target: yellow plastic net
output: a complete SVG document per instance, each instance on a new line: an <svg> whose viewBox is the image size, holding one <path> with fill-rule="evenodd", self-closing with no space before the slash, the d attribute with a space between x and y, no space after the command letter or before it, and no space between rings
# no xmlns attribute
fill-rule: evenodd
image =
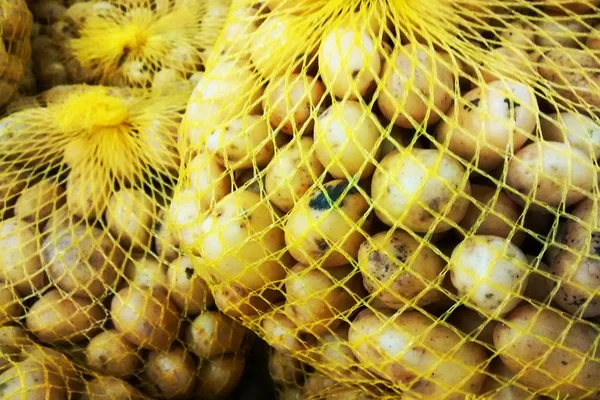
<svg viewBox="0 0 600 400"><path fill-rule="evenodd" d="M225 27L188 104L179 132L183 161L181 176L167 215L185 253L196 261L196 270L211 287L218 308L260 335L280 353L312 367L334 383L325 385L349 392L335 397L306 389L293 372L281 379L282 398L350 398L356 390L358 398L468 399L472 398L555 399L600 398L600 356L598 352L600 305L597 160L600 148L598 28L598 1L452 0L277 0L256 2L234 0Z"/></svg>

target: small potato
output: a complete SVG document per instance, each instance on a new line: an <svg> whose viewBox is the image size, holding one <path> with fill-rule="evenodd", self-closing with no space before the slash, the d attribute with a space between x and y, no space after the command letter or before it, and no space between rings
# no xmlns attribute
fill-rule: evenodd
<svg viewBox="0 0 600 400"><path fill-rule="evenodd" d="M39 255L38 242L38 238L34 232L34 228L24 221L15 218L11 218L0 222L0 279L9 283L14 287L21 296L25 296L39 291L47 285L47 278L44 272Z"/></svg>
<svg viewBox="0 0 600 400"><path fill-rule="evenodd" d="M321 103L325 92L325 88L323 83L313 77L303 74L295 74L286 74L270 81L265 90L265 96L263 100L263 105L264 111L274 129L278 128L282 132L289 135L300 135L311 132L313 127L313 117Z"/></svg>
<svg viewBox="0 0 600 400"><path fill-rule="evenodd" d="M275 156L266 169L264 181L266 191L269 196L269 200L282 211L287 212L291 210L298 201L314 184L318 180L322 179L324 168L317 158L317 154L313 139L309 137L304 137L297 141L293 141L284 146Z"/></svg>
<svg viewBox="0 0 600 400"><path fill-rule="evenodd" d="M247 330L240 324L219 312L208 311L204 311L193 320L186 332L186 342L189 349L195 354L202 359L215 358L224 354L235 352L240 350Z"/></svg>
<svg viewBox="0 0 600 400"><path fill-rule="evenodd" d="M552 294L555 284L556 284L554 280L550 278L551 274L551 270L549 266L538 258L529 255L525 255L531 267L531 271L529 275L527 287L524 293L524 297L525 297L543 304L548 304L555 299Z"/></svg>
<svg viewBox="0 0 600 400"><path fill-rule="evenodd" d="M112 288L116 287L123 262L124 255L107 233L101 229L88 225L84 222L76 225L68 225L61 227L47 236L42 245L42 258L49 277L61 289L75 296L93 298L101 297Z"/></svg>
<svg viewBox="0 0 600 400"><path fill-rule="evenodd" d="M67 399L67 394L65 382L60 375L51 365L47 365L35 360L27 360L22 362L14 364L11 368L0 375L0 398L7 399L48 400L60 400Z"/></svg>
<svg viewBox="0 0 600 400"><path fill-rule="evenodd" d="M210 360L203 360L198 372L197 382L195 390L195 394L203 399L210 400L218 400L228 398L238 385L242 377L245 365L245 361L242 355L235 354Z"/></svg>
<svg viewBox="0 0 600 400"><path fill-rule="evenodd" d="M113 194L108 202L105 216L108 228L125 247L146 248L149 246L151 238L151 228L156 217L156 207L154 201L147 195L143 191L134 189L121 189Z"/></svg>
<svg viewBox="0 0 600 400"><path fill-rule="evenodd" d="M167 273L167 286L171 297L183 314L190 316L196 315L214 304L214 300L207 284L198 274L195 269L194 262L190 257L182 256L169 263ZM197 261L201 266L202 261L199 257Z"/></svg>
<svg viewBox="0 0 600 400"><path fill-rule="evenodd" d="M534 79L537 72L537 67L532 61L529 54L523 49L510 45L505 47L500 47L490 50L482 64L478 69L484 82L489 83L500 79L505 80L509 79L515 81L526 81L527 78ZM482 83L480 82L471 84L475 86Z"/></svg>
<svg viewBox="0 0 600 400"><path fill-rule="evenodd" d="M172 399L183 398L189 398L193 391L196 382L195 377L197 368L194 361L189 353L182 347L177 346L163 352L158 352L154 351L149 354L146 368L144 372L145 376L152 388L158 392L160 398Z"/></svg>
<svg viewBox="0 0 600 400"><path fill-rule="evenodd" d="M304 373L304 368L302 362L286 353L272 349L271 354L270 352L268 367L271 378L275 384L282 385L299 385L302 381Z"/></svg>
<svg viewBox="0 0 600 400"><path fill-rule="evenodd" d="M196 196L203 209L207 210L228 194L230 193L232 183L231 176L221 164L217 160L217 158L206 153L200 153L192 159L188 166L189 180L189 184L190 188L194 189Z"/></svg>
<svg viewBox="0 0 600 400"><path fill-rule="evenodd" d="M487 315L502 316L516 307L521 300L527 285L529 273L529 265L527 259L520 249L506 239L489 235L473 235L463 240L453 251L450 261L450 270L452 282L467 306L479 310Z"/></svg>
<svg viewBox="0 0 600 400"><path fill-rule="evenodd" d="M334 104L317 117L314 130L315 150L317 158L329 174L338 179L349 179L354 177L361 179L369 177L375 169L375 164L379 158L380 131L377 125L376 118L369 110L356 101L348 100L342 100Z"/></svg>
<svg viewBox="0 0 600 400"><path fill-rule="evenodd" d="M513 81L498 80L491 83L481 88L476 88L464 95L450 111L447 119L441 122L436 129L436 140L455 154L473 163L479 168L485 171L491 171L500 165L511 152L516 151L522 147L535 129L537 116L539 112L537 101L532 88L524 84Z"/></svg>
<svg viewBox="0 0 600 400"><path fill-rule="evenodd" d="M389 311L378 311L377 314L369 310L362 310L351 324L349 335L349 344L359 361L369 368L374 373L394 383L408 385L415 394L431 398L442 397L453 400L464 399L466 393L478 394L486 377L482 371L487 357L485 349L478 344L468 341L440 322L434 322L426 316L416 311L406 311L399 315ZM453 388L458 393L448 393L449 388Z"/></svg>
<svg viewBox="0 0 600 400"><path fill-rule="evenodd" d="M179 248L180 242L173 229L172 224L169 220L170 216L170 210L164 210L159 213L155 223L153 236L156 253L159 258L168 262L172 261L178 257L180 253Z"/></svg>
<svg viewBox="0 0 600 400"><path fill-rule="evenodd" d="M129 383L117 378L105 376L97 376L88 382L86 386L86 391L81 395L80 400L113 400L117 399L138 400L142 400L147 397L143 395Z"/></svg>
<svg viewBox="0 0 600 400"><path fill-rule="evenodd" d="M20 196L15 205L15 216L30 223L34 222L38 224L43 224L50 215L65 204L64 191L57 183L47 180L43 180L23 191Z"/></svg>
<svg viewBox="0 0 600 400"><path fill-rule="evenodd" d="M170 91L179 90L184 90L187 88L191 88L191 84L186 79L184 75L181 71L176 69L170 68L163 68L155 73L152 82L152 90L161 92L166 93Z"/></svg>
<svg viewBox="0 0 600 400"><path fill-rule="evenodd" d="M582 151L587 155L596 159L600 158L600 125L590 118L584 115L573 112L563 112L544 116L546 117L540 119L540 129L545 140L555 142L568 143L573 147Z"/></svg>
<svg viewBox="0 0 600 400"><path fill-rule="evenodd" d="M85 350L85 354L88 366L104 375L113 376L119 378L126 378L131 375L141 366L142 360L134 346L125 339L123 335L112 328L99 334L90 341Z"/></svg>
<svg viewBox="0 0 600 400"><path fill-rule="evenodd" d="M400 231L390 231L379 233L371 237L360 246L358 257L358 265L361 272L365 288L386 306L397 311L413 301L421 307L439 301L444 296L434 286L433 282L443 272L446 262L423 241L418 241L407 233Z"/></svg>
<svg viewBox="0 0 600 400"><path fill-rule="evenodd" d="M138 288L128 287L119 291L112 300L111 307L111 314L113 322L117 331L124 335L125 339L135 345L145 349L156 350L166 350L175 339L179 326L179 316L175 306L163 292L158 290L144 291Z"/></svg>
<svg viewBox="0 0 600 400"><path fill-rule="evenodd" d="M328 392L328 389L340 385L330 377L317 370L310 372L306 377L303 389L303 398L314 398L316 395L318 399L324 392Z"/></svg>
<svg viewBox="0 0 600 400"><path fill-rule="evenodd" d="M72 170L67 179L67 188L66 195L68 208L71 213L83 219L91 220L96 219L101 217L105 210L110 196L110 185L107 178L103 172L97 176L91 171L97 167L88 166L83 168L91 168L83 174L80 170L74 171Z"/></svg>
<svg viewBox="0 0 600 400"><path fill-rule="evenodd" d="M493 346L493 332L496 325L496 321L488 319L477 312L467 307L462 306L452 311L447 321L449 323L471 337L490 346Z"/></svg>
<svg viewBox="0 0 600 400"><path fill-rule="evenodd" d="M566 316L546 307L541 308L524 302L504 318L503 322L496 326L494 332L494 345L504 365L514 374L519 376L519 382L539 394L552 397L583 398L596 393L600 375L599 349L596 344L598 336L597 328L588 323L572 320Z"/></svg>
<svg viewBox="0 0 600 400"><path fill-rule="evenodd" d="M4 325L17 318L21 316L23 312L23 308L15 290L12 286L7 284L3 282L0 282L0 326Z"/></svg>
<svg viewBox="0 0 600 400"><path fill-rule="evenodd" d="M28 333L23 328L16 326L0 326L0 373L1 373L13 366L15 362L23 360L24 357L23 350L34 343Z"/></svg>
<svg viewBox="0 0 600 400"><path fill-rule="evenodd" d="M283 294L279 289L272 289L249 291L238 285L226 283L219 286L213 286L211 287L216 305L220 311L233 318L241 318L245 316L251 317L263 314L275 308L276 304L284 299Z"/></svg>
<svg viewBox="0 0 600 400"><path fill-rule="evenodd" d="M466 214L459 224L466 234L492 235L510 239L515 245L520 245L525 238L525 232L519 228L518 223L521 216L521 208L513 201L509 195L490 186L471 184L471 195L475 201L470 201Z"/></svg>
<svg viewBox="0 0 600 400"><path fill-rule="evenodd" d="M586 197L591 191L597 176L595 167L589 155L564 143L550 142L535 142L526 146L514 155L509 162L506 183L527 198L526 202L535 201L532 205L539 207L544 206L557 207L564 203L565 207L572 205ZM521 203L525 201L521 196L515 196L516 200Z"/></svg>
<svg viewBox="0 0 600 400"><path fill-rule="evenodd" d="M231 9L231 16L227 23L223 28L223 39L225 48L232 54L242 54L246 55L248 51L248 46L259 24L260 19L259 10L249 5L238 5Z"/></svg>
<svg viewBox="0 0 600 400"><path fill-rule="evenodd" d="M442 52L432 52L426 45L413 43L403 46L397 46L383 68L382 78L383 88L377 100L378 106L385 118L391 121L396 125L405 128L414 128L415 124L435 124L453 103L455 77L451 65Z"/></svg>
<svg viewBox="0 0 600 400"><path fill-rule="evenodd" d="M64 381L68 390L72 393L78 393L82 391L84 382L80 372L77 369L75 365L67 356L56 350L35 344L23 349L23 353L27 355L26 361L31 361L40 362L54 369Z"/></svg>
<svg viewBox="0 0 600 400"><path fill-rule="evenodd" d="M233 282L249 290L260 289L270 282L282 280L285 275L284 266L291 263L290 257L281 250L285 247L284 233L277 223L277 214L262 200L259 194L246 190L238 190L224 197L212 210L208 217L203 221L200 229L199 246L200 252L206 265L205 272L213 276L217 281L226 282Z"/></svg>
<svg viewBox="0 0 600 400"><path fill-rule="evenodd" d="M285 281L286 302L284 312L298 327L300 331L309 333L313 335L321 335L337 327L344 319L349 317L353 307L357 305L355 297L364 297L364 291L361 280L360 275L354 273L354 268L350 266L339 267L328 271L321 269L318 265L306 266L299 264L290 269Z"/></svg>
<svg viewBox="0 0 600 400"><path fill-rule="evenodd" d="M369 206L366 198L354 185L345 180L334 180L318 187L314 187L303 196L288 215L285 227L285 240L290 253L298 262L308 265L319 262L322 267L335 267L349 264L351 258L356 258L360 245L365 239L363 232L370 228L371 220L367 214Z"/></svg>
<svg viewBox="0 0 600 400"><path fill-rule="evenodd" d="M564 48L569 47L574 48L579 47L586 42L588 30L585 24L574 18L564 18L560 19L553 16L548 16L538 22L536 31L537 35L536 41L537 45L544 47L559 48Z"/></svg>
<svg viewBox="0 0 600 400"><path fill-rule="evenodd" d="M160 261L161 260L151 256L145 256L141 258L134 258L127 260L124 272L125 276L128 280L128 284L133 287L145 290L161 290L166 293L168 291L167 274L168 265Z"/></svg>
<svg viewBox="0 0 600 400"><path fill-rule="evenodd" d="M371 191L376 213L380 220L389 226L397 226L417 232L443 232L452 228L452 223L459 223L466 213L469 203L468 199L461 194L470 194L470 184L465 178L466 172L462 165L452 157L437 150L414 148L406 151L391 153L383 159L373 176Z"/></svg>
<svg viewBox="0 0 600 400"><path fill-rule="evenodd" d="M282 311L275 311L272 313L263 317L261 324L263 333L268 344L278 351L286 353L293 353L297 351L304 350L307 346L306 339L310 336L305 334L301 334L295 323Z"/></svg>
<svg viewBox="0 0 600 400"><path fill-rule="evenodd" d="M503 46L513 46L522 50L529 51L533 49L535 45L536 34L534 30L535 26L531 21L525 20L516 20L509 22L504 21L506 24L500 36Z"/></svg>
<svg viewBox="0 0 600 400"><path fill-rule="evenodd" d="M106 317L105 311L99 303L95 303L86 298L68 297L60 293L56 288L41 296L30 308L26 316L26 327L43 342L52 344L65 343L79 343L94 336L100 328Z"/></svg>
<svg viewBox="0 0 600 400"><path fill-rule="evenodd" d="M303 398L302 388L294 385L295 386L284 386L278 390L278 399L281 400L303 400L304 396Z"/></svg>
<svg viewBox="0 0 600 400"><path fill-rule="evenodd" d="M17 198L22 192L26 185L26 180L22 172L15 170L11 170L8 167L2 174L0 178L0 217L6 218L7 213L9 212L17 200ZM12 132L12 127L5 127L0 124L0 130L8 129L6 135L10 135L11 130Z"/></svg>
<svg viewBox="0 0 600 400"><path fill-rule="evenodd" d="M503 363L500 359L495 359L491 364L489 372L491 375L487 377L480 394L487 399L496 400L542 400L542 396L536 394L533 390L529 389L524 385L514 381L515 376Z"/></svg>

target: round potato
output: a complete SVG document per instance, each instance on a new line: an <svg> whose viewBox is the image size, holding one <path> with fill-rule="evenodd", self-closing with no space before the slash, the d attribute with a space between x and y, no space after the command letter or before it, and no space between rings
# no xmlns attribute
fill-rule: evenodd
<svg viewBox="0 0 600 400"><path fill-rule="evenodd" d="M560 0L548 0L544 2L544 9L554 14L568 14L573 13L582 15L587 14L594 10L600 5L600 1L596 0L574 0L570 1Z"/></svg>
<svg viewBox="0 0 600 400"><path fill-rule="evenodd" d="M312 132L314 120L312 116L320 105L325 92L325 88L323 83L313 77L303 74L286 74L270 81L265 90L265 96L263 100L263 108L273 128L278 129L285 134L292 135L300 135Z"/></svg>
<svg viewBox="0 0 600 400"><path fill-rule="evenodd" d="M64 196L64 190L55 182L47 180L43 180L26 189L22 192L15 205L15 216L30 223L43 224L50 215L65 204L66 200Z"/></svg>
<svg viewBox="0 0 600 400"><path fill-rule="evenodd" d="M106 317L105 312L101 305L85 298L73 297L67 297L60 293L56 288L41 296L30 308L26 316L26 327L43 342L52 344L59 343L79 343L94 336L100 328Z"/></svg>
<svg viewBox="0 0 600 400"><path fill-rule="evenodd" d="M231 9L231 17L223 28L223 39L225 43L224 47L233 54L247 57L248 48L248 44L253 36L258 26L260 19L260 11L248 4L249 5L239 5ZM224 3L223 6L228 8Z"/></svg>
<svg viewBox="0 0 600 400"><path fill-rule="evenodd" d="M211 289L213 293L215 303L220 311L233 318L241 318L245 316L254 316L261 315L274 308L276 304L284 299L284 294L278 289L261 289L254 291L250 291L238 285L226 283L221 285L212 285Z"/></svg>
<svg viewBox="0 0 600 400"><path fill-rule="evenodd" d="M3 282L0 282L0 326L4 325L9 322L17 318L22 315L23 309L19 299L13 287Z"/></svg>
<svg viewBox="0 0 600 400"><path fill-rule="evenodd" d="M194 189L197 198L204 210L207 210L228 194L231 190L231 186L232 182L230 174L226 172L225 168L218 162L216 158L206 153L198 153L190 162L188 166L189 182L190 188Z"/></svg>
<svg viewBox="0 0 600 400"><path fill-rule="evenodd" d="M452 283L464 300L466 305L479 310L488 315L501 316L514 309L521 300L527 285L529 273L529 264L525 256L520 249L506 239L489 235L474 235L468 237L455 248L450 259L450 270Z"/></svg>
<svg viewBox="0 0 600 400"><path fill-rule="evenodd" d="M152 351L148 357L148 361L144 373L148 383L152 387L152 391L156 391L160 398L170 399L183 398L189 398L194 389L197 368L194 361L189 353L182 347L176 346L166 351L160 352Z"/></svg>
<svg viewBox="0 0 600 400"><path fill-rule="evenodd" d="M161 290L167 292L169 287L167 281L167 272L168 266L157 258L150 256L145 256L141 258L131 258L127 260L124 272L127 282L130 286L144 290Z"/></svg>
<svg viewBox="0 0 600 400"><path fill-rule="evenodd" d="M88 366L104 375L113 376L119 378L125 378L133 374L141 365L142 360L134 346L126 340L122 334L113 329L109 329L99 334L90 341L85 350L85 354Z"/></svg>
<svg viewBox="0 0 600 400"><path fill-rule="evenodd" d="M48 235L42 245L42 258L48 274L52 281L63 290L75 296L93 298L101 297L108 291L116 286L123 263L124 255L108 233L101 229L90 226L83 222L76 225L64 225Z"/></svg>
<svg viewBox="0 0 600 400"><path fill-rule="evenodd" d="M317 370L310 372L306 377L303 389L303 398L311 398L315 396L318 398L323 395L324 392L328 392L328 389L339 385L338 383L328 376Z"/></svg>
<svg viewBox="0 0 600 400"><path fill-rule="evenodd" d="M379 233L371 237L360 246L358 257L358 264L363 280L364 285L367 290L389 308L398 310L414 301L418 306L424 306L440 300L443 296L434 286L433 282L443 272L446 262L438 255L423 241L417 240L407 233L400 231L389 231Z"/></svg>
<svg viewBox="0 0 600 400"><path fill-rule="evenodd" d="M153 236L156 253L159 259L165 260L166 262L170 262L177 258L180 253L179 249L180 241L176 235L169 219L169 209L159 212L158 217L155 223Z"/></svg>
<svg viewBox="0 0 600 400"><path fill-rule="evenodd" d="M238 190L226 196L213 208L207 218L202 222L199 240L201 253L206 266L206 272L214 277L217 281L226 282L233 282L250 290L262 288L268 283L282 279L285 275L284 266L290 262L288 254L281 252L285 245L283 230L277 225L276 214L261 198L259 194L246 190Z"/></svg>
<svg viewBox="0 0 600 400"><path fill-rule="evenodd" d="M467 307L461 306L461 307L454 309L447 320L447 322L454 326L469 336L477 340L490 346L493 346L493 333L496 321L488 319L477 312Z"/></svg>
<svg viewBox="0 0 600 400"><path fill-rule="evenodd" d="M151 230L156 214L156 207L153 200L141 190L131 189L121 189L113 194L108 202L105 216L108 228L125 247L132 247L142 249L146 248L150 245L151 235Z"/></svg>
<svg viewBox="0 0 600 400"><path fill-rule="evenodd" d="M381 56L377 39L372 36L365 27L359 27L357 23L353 26L339 26L324 35L318 53L319 70L326 87L338 98L356 99L366 95L368 91L373 89L375 81L379 76L382 64Z"/></svg>
<svg viewBox="0 0 600 400"><path fill-rule="evenodd" d="M14 287L21 296L25 296L39 291L47 285L47 278L44 272L39 255L38 242L34 228L24 221L15 218L11 218L0 222L0 279L8 283Z"/></svg>
<svg viewBox="0 0 600 400"><path fill-rule="evenodd" d="M494 345L502 361L512 373L519 376L519 382L538 393L555 398L559 396L566 396L570 398L584 398L597 392L597 383L600 379L599 349L596 344L598 335L597 329L590 324L573 320L547 307L539 308L529 303L523 302L504 318L503 322L497 324L494 331Z"/></svg>
<svg viewBox="0 0 600 400"><path fill-rule="evenodd" d="M123 380L114 377L102 376L97 376L88 382L86 386L86 391L81 395L80 400L113 400L117 399L140 400L147 398L131 385Z"/></svg>
<svg viewBox="0 0 600 400"><path fill-rule="evenodd" d="M455 77L451 69L451 65L444 55L438 52L432 52L428 46L417 43L411 43L404 46L399 46L395 48L383 69L382 78L383 88L377 100L377 104L384 117L398 126L405 128L412 128L417 124L435 124L453 103Z"/></svg>
<svg viewBox="0 0 600 400"><path fill-rule="evenodd" d="M272 349L269 358L268 368L271 378L275 384L282 385L288 385L292 386L301 384L304 373L304 368L302 362L286 353Z"/></svg>
<svg viewBox="0 0 600 400"><path fill-rule="evenodd" d="M167 349L175 339L179 325L179 316L175 306L166 294L160 290L144 291L138 288L128 287L119 291L112 300L111 307L111 314L113 322L117 331L124 335L126 340L142 348L159 351Z"/></svg>
<svg viewBox="0 0 600 400"><path fill-rule="evenodd" d="M525 50L511 45L503 46L490 50L483 62L482 66L478 68L484 83L489 83L501 79L506 80L523 81L528 77L531 79L535 78L537 67L532 61L529 54ZM476 86L482 82L473 82L471 86Z"/></svg>
<svg viewBox="0 0 600 400"><path fill-rule="evenodd" d="M436 129L436 140L455 154L473 163L479 168L485 171L490 171L501 165L508 154L521 148L535 129L539 109L532 87L513 81L500 80L491 83L481 88L477 88L464 95L451 110L447 119L441 122Z"/></svg>
<svg viewBox="0 0 600 400"><path fill-rule="evenodd" d="M480 394L487 399L496 400L542 400L542 397L522 384L514 381L515 376L503 363L500 359L495 359L491 364L489 371L491 375L487 377Z"/></svg>
<svg viewBox="0 0 600 400"><path fill-rule="evenodd" d="M567 143L588 155L596 159L600 158L600 126L593 120L587 116L573 112L564 112L545 115L545 118L540 119L540 129L545 140L555 142Z"/></svg>
<svg viewBox="0 0 600 400"><path fill-rule="evenodd" d="M334 178L341 179L349 179L354 177L361 179L369 177L375 169L375 164L379 157L380 132L375 117L368 108L362 106L359 102L351 100L342 100L335 103L317 117L314 130L315 152L319 161Z"/></svg>
<svg viewBox="0 0 600 400"><path fill-rule="evenodd" d="M309 137L304 137L297 141L293 141L283 147L275 156L266 169L264 181L265 188L271 202L281 210L285 212L290 211L301 197L313 186L315 182L322 179L324 168L318 158L313 139Z"/></svg>
<svg viewBox="0 0 600 400"><path fill-rule="evenodd" d="M356 186L345 180L334 180L318 187L313 188L303 196L288 215L285 227L285 241L292 256L299 262L306 265L318 263L323 267L334 267L346 265L350 262L349 258L356 258L360 245L365 239L363 232L368 230L371 225L371 219L368 215L369 204L364 194L360 192Z"/></svg>
<svg viewBox="0 0 600 400"><path fill-rule="evenodd" d="M373 177L371 191L376 213L380 220L389 226L397 226L417 232L443 232L452 228L452 223L459 223L466 213L469 203L468 198L462 194L470 194L470 185L465 176L466 172L462 165L452 157L437 150L413 148L405 151L391 153L382 160Z"/></svg>
<svg viewBox="0 0 600 400"><path fill-rule="evenodd" d="M22 361L24 357L23 351L25 347L33 344L33 342L26 331L23 328L15 326L2 326L0 329L0 374L13 366L15 362Z"/></svg>
<svg viewBox="0 0 600 400"><path fill-rule="evenodd" d="M67 179L67 188L66 193L67 207L71 213L83 219L92 220L100 218L103 214L109 200L111 190L108 177L106 177L104 171L99 171L93 172L100 167L92 165L78 165L78 169L71 172ZM82 174L81 167L86 172Z"/></svg>
<svg viewBox="0 0 600 400"><path fill-rule="evenodd" d="M459 224L465 234L491 235L510 239L515 245L520 245L525 238L525 232L519 229L518 222L521 215L521 208L513 201L509 195L490 186L471 184L471 195L475 201L470 201L466 214Z"/></svg>
<svg viewBox="0 0 600 400"><path fill-rule="evenodd" d="M541 206L557 207L563 203L566 207L578 202L591 192L593 185L596 180L596 169L589 155L567 144L554 142L534 142L524 147L511 158L508 164L508 170L506 180L507 184L524 196L514 196L519 203L534 201L532 206L543 207Z"/></svg>
<svg viewBox="0 0 600 400"><path fill-rule="evenodd" d="M281 400L302 400L303 398L302 388L294 385L295 386L284 386L278 389L278 399Z"/></svg>
<svg viewBox="0 0 600 400"><path fill-rule="evenodd" d="M411 385L411 390L419 395L425 395L429 398L442 397L449 399L465 399L465 393L478 394L486 377L481 369L487 358L486 350L478 344L467 341L442 323L433 321L425 315L415 311L406 311L401 314L395 314L391 311L378 311L377 314L370 310L362 310L351 324L349 335L349 344L359 361L367 365L372 372L392 382ZM453 388L460 392L448 394L448 388Z"/></svg>
<svg viewBox="0 0 600 400"><path fill-rule="evenodd" d="M500 36L502 42L505 47L513 46L522 50L529 51L535 46L535 41L536 37L535 26L532 22L524 19L525 20L518 20L507 22L508 21L503 21L506 25Z"/></svg>
<svg viewBox="0 0 600 400"><path fill-rule="evenodd" d="M0 397L6 399L48 400L62 400L67 399L67 395L66 386L64 381L57 371L50 366L35 360L27 360L16 364L0 375Z"/></svg>
<svg viewBox="0 0 600 400"><path fill-rule="evenodd" d="M272 313L264 316L261 322L262 331L268 344L278 351L286 353L291 353L305 349L308 346L306 340L310 335L300 333L298 328L294 322L282 311L275 311Z"/></svg>
<svg viewBox="0 0 600 400"><path fill-rule="evenodd" d="M236 388L243 374L245 363L243 356L239 354L235 354L210 360L203 360L198 372L197 382L195 390L195 394L203 399L212 400L226 399Z"/></svg>
<svg viewBox="0 0 600 400"><path fill-rule="evenodd" d="M76 368L74 363L66 356L60 352L47 347L43 347L36 344L31 343L31 345L23 349L23 353L27 355L26 361L42 362L44 364L54 369L64 381L68 390L72 393L78 393L82 391L84 382L81 374Z"/></svg>
<svg viewBox="0 0 600 400"><path fill-rule="evenodd" d="M186 342L189 349L195 354L202 359L214 358L221 355L234 352L240 350L246 334L246 329L240 324L219 312L208 311L204 311L193 320L186 332Z"/></svg>
<svg viewBox="0 0 600 400"><path fill-rule="evenodd" d="M167 286L171 297L178 307L185 315L192 316L197 314L214 304L214 300L207 284L195 271L194 261L190 257L182 256L169 263L167 274ZM202 260L198 257L197 262L201 264Z"/></svg>
<svg viewBox="0 0 600 400"><path fill-rule="evenodd" d="M163 223L164 235L159 239L164 242L161 244L164 252L177 254L173 247L175 245L185 248L194 252L194 254L199 255L198 243L201 226L204 220L206 213L198 199L195 190L190 188L176 191L173 197L168 213L167 220Z"/></svg>
<svg viewBox="0 0 600 400"><path fill-rule="evenodd" d="M0 178L0 216L5 218L14 205L18 197L22 192L26 185L26 180L23 172L7 168ZM11 130L13 128L4 128L0 122L0 130L7 129Z"/></svg>
<svg viewBox="0 0 600 400"><path fill-rule="evenodd" d="M554 280L550 278L552 276L550 267L538 258L529 255L525 255L531 267L531 271L529 275L527 288L524 293L524 296L529 299L534 300L543 304L548 304L553 301L555 296L551 296L556 284Z"/></svg>
<svg viewBox="0 0 600 400"><path fill-rule="evenodd" d="M300 331L309 333L313 335L321 335L337 327L344 319L349 317L353 307L357 305L355 297L364 297L364 289L359 275L354 273L354 268L350 266L345 266L326 271L316 266L306 266L299 264L290 269L285 281L286 302L284 312L298 327Z"/></svg>
<svg viewBox="0 0 600 400"><path fill-rule="evenodd" d="M557 18L553 16L548 16L538 22L536 31L537 35L536 40L537 45L544 47L557 48L564 48L568 47L575 48L579 47L586 42L588 30L585 23L575 18Z"/></svg>

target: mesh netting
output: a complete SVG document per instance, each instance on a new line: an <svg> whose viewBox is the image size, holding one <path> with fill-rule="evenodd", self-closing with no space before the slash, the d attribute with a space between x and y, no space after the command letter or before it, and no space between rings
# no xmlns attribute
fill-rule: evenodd
<svg viewBox="0 0 600 400"><path fill-rule="evenodd" d="M597 159L600 140L597 25L598 1L453 0L237 1L233 4L223 32L192 95L178 133L184 164L167 218L185 253L196 261L195 268L212 290L217 307L266 339L277 351L271 370L284 398L448 398L600 398L600 357L598 353L599 280ZM320 388L339 391L329 395L308 385L313 368L326 381Z"/></svg>

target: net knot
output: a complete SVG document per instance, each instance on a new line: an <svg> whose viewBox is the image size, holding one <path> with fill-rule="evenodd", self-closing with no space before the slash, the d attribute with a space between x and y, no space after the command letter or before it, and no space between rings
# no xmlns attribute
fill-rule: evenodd
<svg viewBox="0 0 600 400"><path fill-rule="evenodd" d="M61 109L57 116L59 125L63 131L70 131L75 130L88 131L111 127L115 127L124 123L129 116L128 108L122 99L112 96L101 90L89 90L82 94L71 97L65 104L61 105Z"/></svg>

